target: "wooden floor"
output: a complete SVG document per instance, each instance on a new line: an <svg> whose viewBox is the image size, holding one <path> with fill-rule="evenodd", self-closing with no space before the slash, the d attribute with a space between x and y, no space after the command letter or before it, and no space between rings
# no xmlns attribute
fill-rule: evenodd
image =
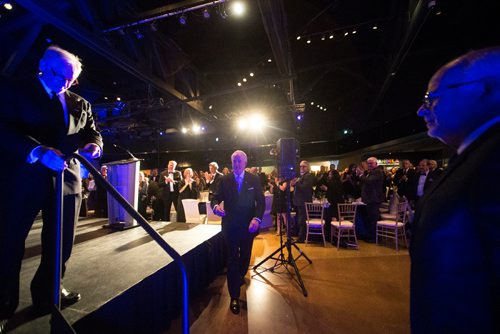
<svg viewBox="0 0 500 334"><path fill-rule="evenodd" d="M299 286L285 268L278 268L274 273L268 272L258 275L251 269L247 275L247 285L241 288L242 310L239 315L233 315L228 308L230 300L227 289L225 276L219 276L204 295L191 303L191 333L333 333L409 333L409 275L410 263L407 250L404 248L398 252L391 246L378 246L360 241L360 250L337 249L331 245L325 248L318 244L299 244L301 250L313 261L311 265L302 257L296 262L308 293L307 298L303 295ZM257 264L279 247L279 238L274 231L262 233L255 240L251 264ZM175 324L167 333L179 333L179 324ZM270 261L263 266L270 267L274 264ZM296 257L299 253L294 249L293 253Z"/></svg>

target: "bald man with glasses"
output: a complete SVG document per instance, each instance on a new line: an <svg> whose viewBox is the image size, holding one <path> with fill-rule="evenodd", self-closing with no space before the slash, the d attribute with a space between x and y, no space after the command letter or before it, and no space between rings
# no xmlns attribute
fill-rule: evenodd
<svg viewBox="0 0 500 334"><path fill-rule="evenodd" d="M443 173L426 191L418 203L413 224L412 237L410 248L411 262L411 327L413 333L500 333L500 180L497 176L500 163L500 48L496 47L470 52L444 65L431 79L418 114L426 123L429 136L440 140L451 147L456 153Z"/></svg>

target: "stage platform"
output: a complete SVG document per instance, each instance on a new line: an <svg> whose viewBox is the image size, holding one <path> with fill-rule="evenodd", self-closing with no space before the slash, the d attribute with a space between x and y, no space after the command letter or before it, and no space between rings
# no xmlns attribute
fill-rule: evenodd
<svg viewBox="0 0 500 334"><path fill-rule="evenodd" d="M98 219L83 219L78 224L73 253L68 265L64 282L64 287L82 293L82 299L77 303L63 310L63 315L78 333L160 333L168 328L172 319L180 317L182 299L181 276L178 267L168 255L139 227L123 231L115 231L102 227L108 220ZM187 267L190 292L190 296L194 296L205 290L215 277L223 271L224 263L224 247L219 225L210 225L182 223L151 222L151 224L174 249L181 254ZM31 307L30 282L40 261L40 244L41 222L35 222L26 242L26 251L21 273L20 304L15 315L6 326L10 333L50 333L49 315L35 315Z"/></svg>

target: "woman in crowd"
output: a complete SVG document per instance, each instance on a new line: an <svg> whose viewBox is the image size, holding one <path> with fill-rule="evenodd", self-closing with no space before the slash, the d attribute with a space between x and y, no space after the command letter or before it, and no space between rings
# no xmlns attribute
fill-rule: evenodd
<svg viewBox="0 0 500 334"><path fill-rule="evenodd" d="M282 226L287 226L287 204L286 189L287 185L286 181L282 178L278 178L276 175L272 175L273 181L270 185L271 186L270 190L273 195L271 214L276 217L276 227L277 235L280 235L282 232Z"/></svg>
<svg viewBox="0 0 500 334"><path fill-rule="evenodd" d="M347 201L352 200L360 197L359 177L357 173L358 166L355 164L350 164L347 171L343 174L341 180L343 193Z"/></svg>
<svg viewBox="0 0 500 334"><path fill-rule="evenodd" d="M144 173L143 172L139 172L139 182L138 203L138 212L146 219L147 219L146 215L148 202L148 192L149 182L148 178L146 178Z"/></svg>
<svg viewBox="0 0 500 334"><path fill-rule="evenodd" d="M197 199L199 196L199 190L198 186L196 182L193 178L193 170L190 168L186 168L183 175L184 179L180 181L179 186L179 192L177 210L177 222L186 222L185 214L182 202L183 199Z"/></svg>

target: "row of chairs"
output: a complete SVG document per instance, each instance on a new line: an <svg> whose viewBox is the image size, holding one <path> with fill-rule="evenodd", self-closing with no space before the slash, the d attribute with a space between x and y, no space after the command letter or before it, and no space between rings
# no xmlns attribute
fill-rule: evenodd
<svg viewBox="0 0 500 334"><path fill-rule="evenodd" d="M355 224L358 205L350 203L338 203L338 218L332 218L330 240L332 244L335 237L337 248L339 250L341 238L347 238L347 245L358 249ZM376 245L379 241L379 238L394 239L397 252L399 249L398 241L402 236L406 246L408 246L405 230L405 226L409 216L409 206L407 201L400 201L395 214L381 214L381 220L377 222L376 233ZM324 204L318 203L305 203L307 219L306 222L307 227L306 234L306 245L309 241L309 235L322 235L324 247L326 247L325 233L324 228L325 223L324 216Z"/></svg>

